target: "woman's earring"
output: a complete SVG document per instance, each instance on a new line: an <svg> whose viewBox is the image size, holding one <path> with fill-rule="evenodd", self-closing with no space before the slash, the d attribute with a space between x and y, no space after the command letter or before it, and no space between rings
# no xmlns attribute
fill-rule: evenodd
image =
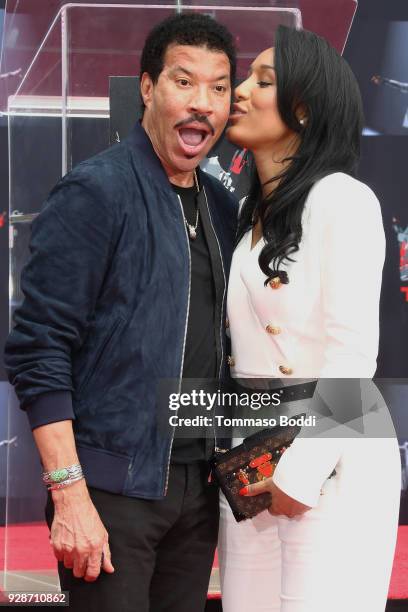
<svg viewBox="0 0 408 612"><path fill-rule="evenodd" d="M299 121L299 123L303 126L305 126L306 122L306 118L301 118Z"/></svg>

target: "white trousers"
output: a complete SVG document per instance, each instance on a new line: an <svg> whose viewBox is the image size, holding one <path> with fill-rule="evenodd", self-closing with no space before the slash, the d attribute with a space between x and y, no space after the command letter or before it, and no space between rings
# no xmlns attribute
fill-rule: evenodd
<svg viewBox="0 0 408 612"><path fill-rule="evenodd" d="M223 607L223 612L361 612L384 612L386 604L397 533L400 492L400 462L398 448L394 440L365 440L363 445L352 440L337 468L337 475L325 482L318 506L296 519L272 516L266 511L251 519L237 524L223 494L220 499L221 522L218 546Z"/></svg>

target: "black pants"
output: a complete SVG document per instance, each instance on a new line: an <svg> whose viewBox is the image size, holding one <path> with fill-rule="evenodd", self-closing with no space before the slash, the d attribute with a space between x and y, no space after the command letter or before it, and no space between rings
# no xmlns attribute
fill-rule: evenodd
<svg viewBox="0 0 408 612"><path fill-rule="evenodd" d="M70 593L70 609L75 611L100 612L111 612L115 610L123 612L199 612L205 609L207 592L217 538L219 517L217 487L207 484L208 468L205 462L188 465L171 465L168 492L164 500L153 501L127 497L89 488L92 500L109 534L109 541L115 573L109 575L103 571L93 584L74 577L71 570L58 563L61 589ZM46 507L46 517L49 528L52 522L54 509L50 495Z"/></svg>

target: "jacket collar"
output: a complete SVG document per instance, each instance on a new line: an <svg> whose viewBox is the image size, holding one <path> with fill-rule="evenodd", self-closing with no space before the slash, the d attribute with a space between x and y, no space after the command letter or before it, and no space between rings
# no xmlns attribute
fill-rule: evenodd
<svg viewBox="0 0 408 612"><path fill-rule="evenodd" d="M168 189L170 188L169 180L159 159L146 132L139 121L134 127L130 134L126 139L126 141L130 149L133 159L139 166L142 161L143 166L163 188Z"/></svg>
<svg viewBox="0 0 408 612"><path fill-rule="evenodd" d="M143 166L164 189L171 189L170 182L159 158L154 150L150 139L140 122L137 122L130 134L125 141L129 147L133 158L139 166L141 161ZM206 180L205 173L200 171L199 165L196 170L201 184L205 184Z"/></svg>

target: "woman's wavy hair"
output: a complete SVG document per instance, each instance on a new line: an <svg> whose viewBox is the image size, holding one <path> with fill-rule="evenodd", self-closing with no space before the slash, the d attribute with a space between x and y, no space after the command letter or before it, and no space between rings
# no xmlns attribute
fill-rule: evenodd
<svg viewBox="0 0 408 612"><path fill-rule="evenodd" d="M301 219L306 199L315 182L332 172L343 172L355 177L360 155L360 141L363 124L363 114L360 90L354 75L346 61L322 38L308 31L278 26L275 42L275 63L278 111L285 124L299 136L300 142L297 150L282 173L270 179L269 183L278 183L272 194L262 200L260 182L254 164L250 190L241 210L238 225L237 244L248 230L260 219L262 223L263 235L266 243L259 256L259 266L267 277L265 284L278 275L283 283L289 282L287 272L280 270L281 263L294 261L292 255L298 251L302 235ZM298 119L304 115L307 119L303 126Z"/></svg>

